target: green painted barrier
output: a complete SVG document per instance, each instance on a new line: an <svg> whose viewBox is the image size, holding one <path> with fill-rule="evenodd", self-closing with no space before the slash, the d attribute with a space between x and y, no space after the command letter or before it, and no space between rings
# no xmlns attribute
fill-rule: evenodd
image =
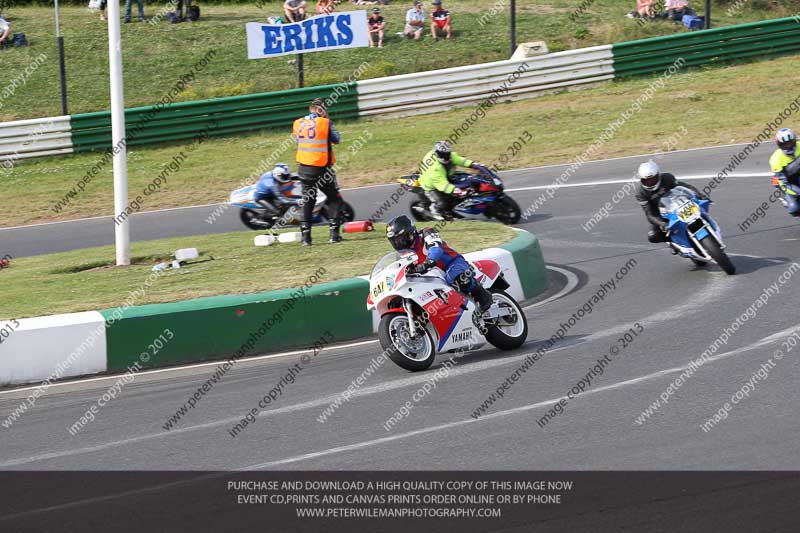
<svg viewBox="0 0 800 533"><path fill-rule="evenodd" d="M511 241L497 247L507 250L511 253L517 268L525 299L529 299L543 292L547 287L547 273L543 256L538 239L532 234L526 231L519 231L517 237Z"/></svg>
<svg viewBox="0 0 800 533"><path fill-rule="evenodd" d="M311 286L301 297L301 289L290 289L253 294L210 297L174 303L148 305L100 311L108 323L116 311L122 316L107 329L107 368L109 372L122 371L140 359L140 354L150 352L149 368L201 360L219 359L231 356L243 356L288 348L311 347L321 339L330 343L372 335L372 318L365 305L368 292L368 281L354 278ZM172 338L157 351L151 345L166 329L170 329Z"/></svg>
<svg viewBox="0 0 800 533"><path fill-rule="evenodd" d="M189 140L202 135L216 137L272 128L290 129L292 121L307 112L309 102L315 98L327 98L337 95L337 99L330 109L331 118L335 120L354 119L358 117L358 98L355 82L347 84L328 85L299 89L169 104L126 109L126 140L128 145L146 145ZM70 117L73 147L76 152L111 148L112 139L110 111L74 115Z"/></svg>
<svg viewBox="0 0 800 533"><path fill-rule="evenodd" d="M612 50L614 61L615 77L622 77L661 72L681 58L684 66L692 66L731 61L754 57L769 57L800 52L800 23L792 17L699 31L619 43L612 45Z"/></svg>

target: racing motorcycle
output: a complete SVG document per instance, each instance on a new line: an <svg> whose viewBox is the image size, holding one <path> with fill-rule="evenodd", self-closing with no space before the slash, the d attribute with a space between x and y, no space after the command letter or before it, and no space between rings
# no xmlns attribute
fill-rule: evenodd
<svg viewBox="0 0 800 533"><path fill-rule="evenodd" d="M735 272L735 267L725 252L720 228L716 222L709 214L710 201L697 198L693 191L683 186L676 186L668 194L661 198L659 208L661 216L668 221L668 233L669 245L675 253L691 260L698 266L705 266L710 260L715 262L728 274L732 276Z"/></svg>
<svg viewBox="0 0 800 533"><path fill-rule="evenodd" d="M241 208L239 213L241 222L250 229L257 230L270 229L281 217L271 217L265 222L262 218L265 209L254 201L256 185L250 185L231 192L229 201L230 205ZM319 190L313 213L312 224L327 222L329 220L326 202L327 196ZM303 210L298 205L290 206L285 216L286 226L300 225ZM340 219L342 223L353 221L355 217L354 209L350 204L342 199L340 207ZM302 196L300 184L296 181L290 197L299 201Z"/></svg>
<svg viewBox="0 0 800 533"><path fill-rule="evenodd" d="M423 371L433 363L436 353L474 349L488 342L499 349L510 350L520 347L527 339L528 325L524 312L514 298L505 291L510 287L502 273L499 264L492 260L474 261L475 280L492 293L493 303L490 309L482 315L477 311L476 303L447 283L444 272L436 267L424 274L411 273L408 269L417 263L417 254L411 249L388 253L376 263L371 273L367 306L369 310L376 309L381 317L378 332L380 343L385 353L399 366L410 371Z"/></svg>
<svg viewBox="0 0 800 533"><path fill-rule="evenodd" d="M519 205L511 198L504 193L504 184L498 174L487 167L483 168L475 173L463 172L457 172L449 179L455 186L467 190L467 195L452 208L455 218L462 219L496 219L504 224L510 225L518 223L521 217L521 211ZM436 219L430 211L431 203L419 183L418 174L413 174L402 177L398 181L404 189L416 194L418 198L412 201L410 206L412 217L418 221L431 221Z"/></svg>

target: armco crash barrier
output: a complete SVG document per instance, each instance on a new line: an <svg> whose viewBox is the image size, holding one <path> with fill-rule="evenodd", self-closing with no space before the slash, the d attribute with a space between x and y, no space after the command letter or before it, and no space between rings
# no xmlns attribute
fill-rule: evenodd
<svg viewBox="0 0 800 533"><path fill-rule="evenodd" d="M360 277L315 285L307 289L304 297L294 297L299 289L289 289L252 294L209 297L180 302L129 307L121 311L122 316L106 327L117 309L22 319L19 328L0 345L0 385L37 382L104 372L123 372L137 361L144 369L197 361L225 359L234 356L245 356L291 348L310 348L323 337L328 343L349 340L369 336L373 330L374 318L365 307L369 283ZM466 255L470 260L491 259L497 260L511 286L509 290L514 297L522 300L534 297L546 288L546 270L539 243L533 234L518 229L518 235L509 243ZM169 339L156 350L149 347L160 336ZM147 352L149 360L143 364L140 356ZM168 327L173 336L162 336Z"/></svg>

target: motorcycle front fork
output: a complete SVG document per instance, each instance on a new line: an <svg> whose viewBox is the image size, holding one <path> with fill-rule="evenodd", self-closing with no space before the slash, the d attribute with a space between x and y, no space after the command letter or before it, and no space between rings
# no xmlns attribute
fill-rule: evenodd
<svg viewBox="0 0 800 533"><path fill-rule="evenodd" d="M408 325L410 338L416 337L416 320L413 314L412 309L411 303L407 300L403 300L403 307L406 312L409 326Z"/></svg>

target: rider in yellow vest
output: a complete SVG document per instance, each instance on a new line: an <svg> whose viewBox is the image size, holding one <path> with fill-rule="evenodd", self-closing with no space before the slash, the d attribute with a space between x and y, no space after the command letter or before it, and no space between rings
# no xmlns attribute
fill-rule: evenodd
<svg viewBox="0 0 800 533"><path fill-rule="evenodd" d="M792 216L800 216L800 149L797 145L797 134L789 128L783 128L776 134L776 142L779 148L772 154L769 161L771 170L774 174L773 185L783 191L785 204Z"/></svg>
<svg viewBox="0 0 800 533"><path fill-rule="evenodd" d="M341 199L335 173L332 145L340 143L340 135L329 118L325 102L318 98L313 100L309 108L310 114L295 120L293 126L293 135L297 143L296 160L298 164L298 172L302 186L302 199L303 215L301 225L302 242L304 246L311 245L311 233L312 213L316 202L317 190L321 190L326 196L327 209L329 218L330 234L329 243L338 243L342 240L339 234L339 215Z"/></svg>

